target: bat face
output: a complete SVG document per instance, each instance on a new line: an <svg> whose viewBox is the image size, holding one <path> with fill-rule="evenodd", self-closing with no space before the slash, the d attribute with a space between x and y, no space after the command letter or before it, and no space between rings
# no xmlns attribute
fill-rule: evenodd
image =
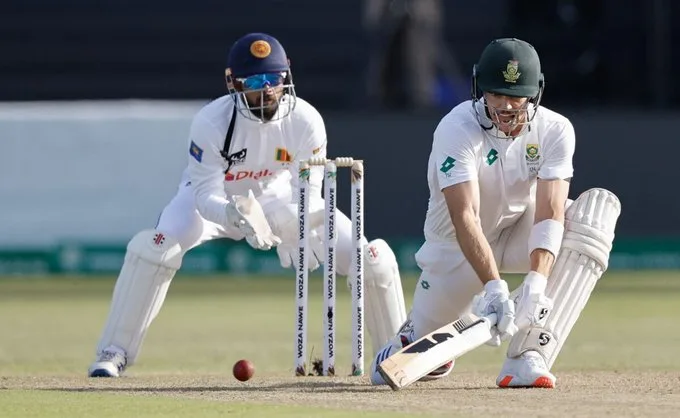
<svg viewBox="0 0 680 418"><path fill-rule="evenodd" d="M484 317L468 314L451 323L446 325L423 337L393 354L378 365L378 371L393 390L398 390L409 385L450 361L455 359L487 342L492 336L490 329L496 322L495 315Z"/></svg>

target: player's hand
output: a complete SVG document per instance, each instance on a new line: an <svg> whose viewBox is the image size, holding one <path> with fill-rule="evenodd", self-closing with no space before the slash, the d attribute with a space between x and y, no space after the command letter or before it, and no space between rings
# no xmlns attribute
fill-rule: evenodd
<svg viewBox="0 0 680 418"><path fill-rule="evenodd" d="M539 273L532 271L527 274L514 299L516 307L516 314L515 323L519 329L522 329L534 326L544 326L547 320L549 314L553 306L553 301L545 295L545 291L547 284L547 278Z"/></svg>
<svg viewBox="0 0 680 418"><path fill-rule="evenodd" d="M234 195L227 206L227 218L230 223L241 231L244 235L246 240L253 248L261 250L268 250L277 245L281 242L280 238L273 233L260 204L255 198L252 190L249 190L247 197Z"/></svg>
<svg viewBox="0 0 680 418"><path fill-rule="evenodd" d="M473 299L472 308L472 312L478 316L487 316L493 313L497 314L497 322L495 326L491 328L493 337L487 344L494 346L499 346L501 342L510 338L519 330L515 324L515 308L514 301L509 298L509 292L507 284L503 279L489 280L484 287L484 291Z"/></svg>
<svg viewBox="0 0 680 418"><path fill-rule="evenodd" d="M314 271L319 267L324 255L324 249L323 242L317 231L313 230L308 234L308 249L309 253L308 260L308 267L310 271ZM288 268L292 266L297 266L298 261L299 247L297 242L289 243L281 243L277 248L277 253L279 257L282 268Z"/></svg>
<svg viewBox="0 0 680 418"><path fill-rule="evenodd" d="M281 239L281 243L277 247L277 252L282 268L288 268L292 266L296 266L299 260L299 223L296 204L288 204L274 211L268 216L269 222L272 228ZM309 233L307 239L309 253L308 262L308 268L312 271L318 268L324 257L324 250L323 241L317 229L323 224L324 216L323 208L320 210L309 212L307 220L309 228Z"/></svg>

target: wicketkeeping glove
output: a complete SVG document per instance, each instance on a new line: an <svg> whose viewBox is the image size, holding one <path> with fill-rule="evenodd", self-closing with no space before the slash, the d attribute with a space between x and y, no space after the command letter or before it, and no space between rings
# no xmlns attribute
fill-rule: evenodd
<svg viewBox="0 0 680 418"><path fill-rule="evenodd" d="M269 222L273 229L281 238L281 242L277 247L277 253L279 257L281 266L285 268L296 266L298 262L299 246L299 223L296 204L287 204L276 210L268 216ZM309 271L317 269L324 258L325 252L324 250L323 239L319 234L319 227L323 225L324 215L323 209L315 211L309 211L307 220L309 228L309 232L307 239L309 253L308 260Z"/></svg>
<svg viewBox="0 0 680 418"><path fill-rule="evenodd" d="M249 190L247 197L234 195L228 204L226 209L227 213L227 219L229 223L240 230L244 235L246 240L253 248L261 250L268 250L280 244L281 240L272 231L260 204L255 198L252 190Z"/></svg>

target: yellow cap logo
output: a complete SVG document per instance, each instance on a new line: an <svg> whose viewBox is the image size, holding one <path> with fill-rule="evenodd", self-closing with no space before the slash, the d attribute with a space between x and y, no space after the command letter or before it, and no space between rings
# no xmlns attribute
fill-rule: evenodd
<svg viewBox="0 0 680 418"><path fill-rule="evenodd" d="M519 61L514 60L509 60L506 69L503 73L504 78L505 82L512 83L516 83L521 74L518 70Z"/></svg>
<svg viewBox="0 0 680 418"><path fill-rule="evenodd" d="M265 58L270 55L271 51L271 47L269 43L263 40L257 40L251 44L250 49L251 54L256 57L261 59Z"/></svg>

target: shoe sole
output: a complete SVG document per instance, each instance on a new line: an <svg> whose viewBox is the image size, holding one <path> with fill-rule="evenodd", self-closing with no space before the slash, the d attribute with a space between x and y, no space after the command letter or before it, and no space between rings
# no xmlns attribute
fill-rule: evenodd
<svg viewBox="0 0 680 418"><path fill-rule="evenodd" d="M89 377L97 377L112 378L117 377L109 372L108 370L102 369L94 369L89 375Z"/></svg>
<svg viewBox="0 0 680 418"><path fill-rule="evenodd" d="M532 384L528 385L510 385L513 377L508 375L503 378L498 384L499 388L541 388L552 389L555 385L553 380L546 376L542 376L536 379Z"/></svg>

